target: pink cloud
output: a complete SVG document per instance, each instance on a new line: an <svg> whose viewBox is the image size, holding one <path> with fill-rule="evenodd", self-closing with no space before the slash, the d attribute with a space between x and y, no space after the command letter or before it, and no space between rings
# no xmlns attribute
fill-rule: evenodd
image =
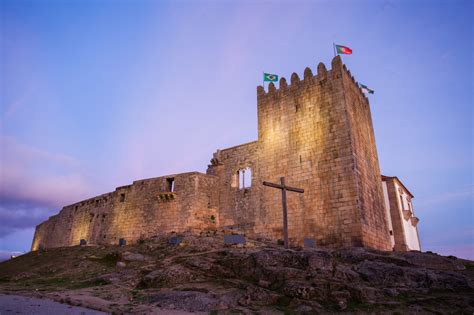
<svg viewBox="0 0 474 315"><path fill-rule="evenodd" d="M431 251L436 252L442 255L452 255L461 258L467 259L474 260L474 242L469 244L455 245L446 245L430 246L432 247L425 249Z"/></svg>
<svg viewBox="0 0 474 315"><path fill-rule="evenodd" d="M436 204L444 203L472 198L474 194L474 185L466 185L468 186L461 187L453 191L450 191L443 193L426 197L425 198L421 197L418 199L417 204L420 206L424 206Z"/></svg>
<svg viewBox="0 0 474 315"><path fill-rule="evenodd" d="M58 207L84 198L91 194L93 190L90 184L91 180L85 175L85 172L81 165L80 161L68 155L52 153L42 149L18 143L13 137L0 136L0 141L0 197L3 199L14 200L18 200L50 206Z"/></svg>

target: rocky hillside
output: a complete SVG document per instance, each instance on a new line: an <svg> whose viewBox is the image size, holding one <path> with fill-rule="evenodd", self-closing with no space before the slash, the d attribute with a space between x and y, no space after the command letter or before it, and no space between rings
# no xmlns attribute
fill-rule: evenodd
<svg viewBox="0 0 474 315"><path fill-rule="evenodd" d="M382 252L358 248L331 250L294 248L289 250L268 242L250 241L244 246L223 246L223 238L219 236L185 236L179 245L170 244L169 237L162 237L123 247L113 246L93 246L62 248L30 253L0 264L0 292L43 297L67 303L115 313L145 313L182 314L186 312L200 312L216 314L243 313L298 314L324 312L336 312L439 313L461 313L472 314L474 310L474 262L430 253L402 253Z"/></svg>

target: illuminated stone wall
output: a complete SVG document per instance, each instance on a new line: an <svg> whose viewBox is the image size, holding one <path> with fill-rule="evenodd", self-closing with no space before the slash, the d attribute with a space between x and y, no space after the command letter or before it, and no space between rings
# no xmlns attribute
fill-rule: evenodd
<svg viewBox="0 0 474 315"><path fill-rule="evenodd" d="M90 244L118 244L118 239L123 238L130 242L164 233L190 231L215 230L218 223L217 202L217 194L213 193L215 189L216 180L215 176L194 172L136 181L132 185L120 187L113 192L86 200L64 207L59 214L37 226L31 250L37 250L41 244L44 248L78 245L81 239L85 239ZM174 191L170 192L168 180L174 178Z"/></svg>
<svg viewBox="0 0 474 315"><path fill-rule="evenodd" d="M316 75L307 67L301 80L295 72L289 85L283 77L277 90L272 82L266 93L262 87L257 88L258 112L258 141L216 152L207 173L217 175L219 179L219 211L222 228L238 230L252 236L263 236L275 239L282 239L282 216L281 191L262 186L262 181L278 182L283 175L289 185L305 189L305 194L287 193L290 243L302 245L304 238L314 238L319 246L364 246L382 249L391 249L380 179L380 172L368 101L338 57L332 61L332 69L328 71L323 63L318 65ZM248 166L252 168L252 187L240 190L233 180L237 171Z"/></svg>
<svg viewBox="0 0 474 315"><path fill-rule="evenodd" d="M260 192L259 186L261 185L258 174L260 168L257 163L258 141L253 142L217 151L214 155L207 172L209 174L215 174L218 178L219 217L221 229L228 230L243 231L247 233L252 233L258 217ZM251 182L246 184L247 188L239 189L238 170L250 168L252 172Z"/></svg>
<svg viewBox="0 0 474 315"><path fill-rule="evenodd" d="M199 232L211 229L244 233L249 236L282 239L282 218L281 191L261 185L263 181L278 182L280 177L285 176L288 185L305 189L305 194L288 193L289 238L293 245L302 245L304 238L313 238L319 246L363 246L388 250L392 248L384 203L379 165L369 104L367 99L341 61L340 56L332 60L330 71L320 62L315 76L307 67L301 80L296 73L292 74L290 84L282 77L277 90L272 82L266 92L260 85L257 89L258 124L258 140L215 152L206 174L188 173L137 181L131 185L117 188L115 192L86 200L63 208L60 213L37 227L32 248L77 245L82 238L97 244L116 244L121 237L131 242L140 238L173 231L192 231ZM251 169L252 181L244 187L239 186L239 170ZM170 193L167 178L175 178L175 192Z"/></svg>

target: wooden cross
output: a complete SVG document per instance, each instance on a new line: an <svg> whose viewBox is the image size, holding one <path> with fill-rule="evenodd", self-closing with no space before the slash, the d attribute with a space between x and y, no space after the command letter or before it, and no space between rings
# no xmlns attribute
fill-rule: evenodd
<svg viewBox="0 0 474 315"><path fill-rule="evenodd" d="M285 185L285 178L281 176L280 180L280 184L277 184L264 181L263 185L279 189L282 191L282 195L283 217L283 223L284 241L284 245L285 249L288 249L288 222L287 211L286 192L287 190L299 193L304 193L304 189L296 188L288 186Z"/></svg>

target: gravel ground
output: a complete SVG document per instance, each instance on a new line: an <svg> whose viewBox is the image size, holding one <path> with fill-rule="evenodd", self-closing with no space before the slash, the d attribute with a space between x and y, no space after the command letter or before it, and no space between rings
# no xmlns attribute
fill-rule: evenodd
<svg viewBox="0 0 474 315"><path fill-rule="evenodd" d="M26 297L15 295L8 295L0 294L0 315L13 314L27 314L48 315L53 314L84 315L98 315L107 314L107 313L96 311L81 307L66 305L68 304L63 304L49 300Z"/></svg>

